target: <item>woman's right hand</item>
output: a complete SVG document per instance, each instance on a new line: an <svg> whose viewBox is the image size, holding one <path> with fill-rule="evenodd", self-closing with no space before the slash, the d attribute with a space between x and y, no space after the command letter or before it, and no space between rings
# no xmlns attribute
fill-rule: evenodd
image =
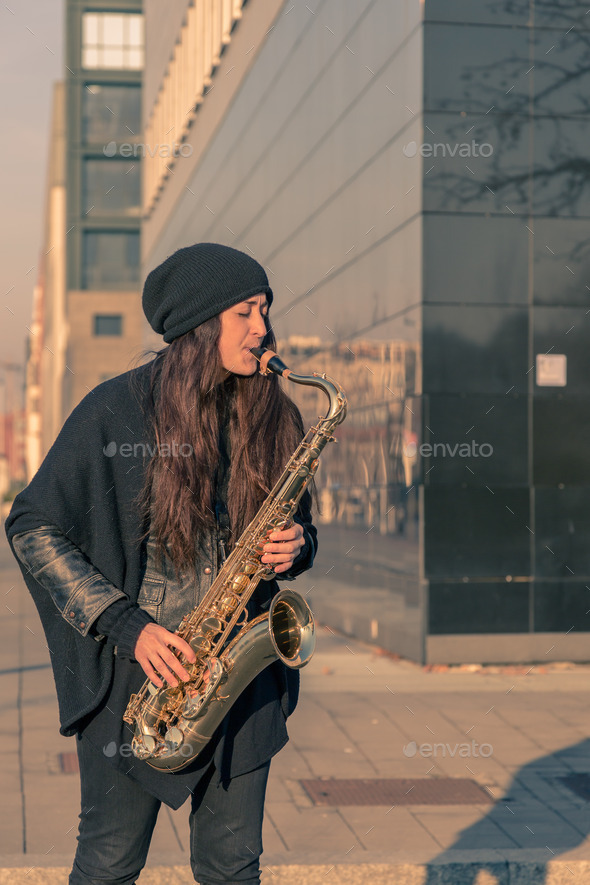
<svg viewBox="0 0 590 885"><path fill-rule="evenodd" d="M177 635L154 623L149 623L142 630L136 642L134 653L135 658L140 664L146 675L155 686L159 688L164 687L163 677L169 685L174 686L178 685L178 680L187 681L191 676L182 665L177 657L168 646L172 646L182 653L191 664L196 660L195 653L187 642Z"/></svg>

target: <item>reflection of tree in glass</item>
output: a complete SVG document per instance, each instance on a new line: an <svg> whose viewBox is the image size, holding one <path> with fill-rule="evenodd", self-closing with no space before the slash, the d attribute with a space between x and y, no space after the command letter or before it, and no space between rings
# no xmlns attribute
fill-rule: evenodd
<svg viewBox="0 0 590 885"><path fill-rule="evenodd" d="M586 153L590 111L590 31L578 0L564 0L559 5L549 0L536 0L530 22L544 27L530 27L521 51L481 64L465 64L461 76L462 94L439 101L430 111L458 109L458 105L480 112L482 116L475 118L461 111L461 122L451 122L445 126L445 139L441 138L440 119L436 123L435 142L463 143L476 137L476 142L492 144L493 154L488 158L475 158L474 162L461 157L434 159L424 186L432 193L439 192L436 208L446 209L475 204L484 211L521 212L550 216L582 215L583 203L589 199L590 161ZM529 0L507 0L496 8L522 26ZM429 119L426 113L425 132L429 132Z"/></svg>

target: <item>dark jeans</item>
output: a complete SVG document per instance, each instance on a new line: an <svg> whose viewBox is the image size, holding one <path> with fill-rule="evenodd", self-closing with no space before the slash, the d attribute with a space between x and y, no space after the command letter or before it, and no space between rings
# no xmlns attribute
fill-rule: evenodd
<svg viewBox="0 0 590 885"><path fill-rule="evenodd" d="M80 770L82 807L77 850L68 885L134 885L145 863L153 831L161 803L130 778L114 769L102 753L85 740L77 739ZM213 765L199 783L192 797L189 819L191 852L190 861L194 878L202 885L229 885L233 883L260 883L259 858L262 851L261 834L265 793L270 761L256 770L232 779L228 784L218 785Z"/></svg>

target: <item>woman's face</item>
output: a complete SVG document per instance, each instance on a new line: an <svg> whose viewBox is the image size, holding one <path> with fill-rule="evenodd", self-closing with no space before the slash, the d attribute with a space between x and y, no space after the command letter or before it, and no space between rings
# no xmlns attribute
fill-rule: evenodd
<svg viewBox="0 0 590 885"><path fill-rule="evenodd" d="M229 308L220 314L221 332L218 344L221 361L224 369L228 372L246 376L254 374L258 367L258 361L250 352L250 348L260 346L266 334L266 327L265 318L268 313L268 306L266 294L261 294L252 297Z"/></svg>

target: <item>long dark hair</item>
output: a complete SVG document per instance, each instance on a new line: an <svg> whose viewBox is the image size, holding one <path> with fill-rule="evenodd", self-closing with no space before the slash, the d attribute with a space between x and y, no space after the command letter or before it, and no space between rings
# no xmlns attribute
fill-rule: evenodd
<svg viewBox="0 0 590 885"><path fill-rule="evenodd" d="M178 575L183 568L194 574L196 540L215 527L215 477L220 459L220 436L224 413L229 415L229 437L231 453L227 500L230 528L229 550L256 513L302 437L304 430L300 411L282 389L277 375L230 376L221 383L222 367L218 346L221 329L220 316L216 316L181 336L157 353L151 365L148 398L143 403L155 443L155 452L147 466L143 488L137 501L146 529L142 538L150 531L150 519L158 557L168 554ZM267 321L267 332L262 345L274 350L277 343Z"/></svg>

